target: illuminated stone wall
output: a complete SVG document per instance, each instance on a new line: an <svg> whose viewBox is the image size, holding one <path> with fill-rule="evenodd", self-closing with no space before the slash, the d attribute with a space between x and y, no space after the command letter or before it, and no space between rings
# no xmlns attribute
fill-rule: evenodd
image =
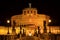
<svg viewBox="0 0 60 40"><path fill-rule="evenodd" d="M49 26L49 28L51 31L51 33L56 34L60 34L60 26Z"/></svg>
<svg viewBox="0 0 60 40"><path fill-rule="evenodd" d="M47 28L47 32L48 34L49 30L51 30L51 33L56 34L60 34L60 26L48 26ZM0 26L0 35L7 35L8 29L8 27ZM20 28L19 27L15 27L17 35L20 31ZM9 27L9 33L12 34L12 27ZM28 29L27 31L29 31ZM49 29L49 28L50 28L51 29ZM32 29L32 31L33 31L33 30Z"/></svg>
<svg viewBox="0 0 60 40"><path fill-rule="evenodd" d="M11 17L11 27L9 29L10 34L12 34L13 21L15 21L16 25L15 24L16 33L18 34L20 31L20 25L27 25L27 26L24 27L22 26L22 30L23 28L26 32L26 34L30 34L28 33L31 32L31 30L33 35L35 28L37 28L39 26L41 30L40 31L42 34L44 30L43 31L44 27L44 21L46 21L46 25L47 31L48 33L50 29L51 31L51 33L58 34L56 33L60 33L60 31L59 27L55 26L57 27L53 26L55 27L51 26L48 26L50 17L48 15L42 14L38 14L37 9L35 8L25 8L22 12L22 14L20 15L15 15ZM2 27L1 25L0 30L0 34L7 34L8 30L8 27ZM31 24L33 25L31 26L32 25L28 26L30 23ZM28 32L28 31L29 31L30 32Z"/></svg>
<svg viewBox="0 0 60 40"><path fill-rule="evenodd" d="M29 24L32 24L32 28L37 28L39 26L41 30L40 30L42 34L44 30L43 30L44 29L44 21L46 21L46 26L48 25L49 22L48 22L50 18L48 15L45 15L45 14L38 14L37 9L36 8L26 8L23 11L21 15L15 15L11 17L11 26L13 26L13 21L15 21L16 24L15 27L20 27L20 25L29 25ZM29 29L29 27L31 27L31 25L30 26L26 26L27 29L25 29L27 31L27 29ZM33 27L33 26L35 26ZM31 29L31 28L30 28ZM34 30L34 29L33 30Z"/></svg>
<svg viewBox="0 0 60 40"><path fill-rule="evenodd" d="M43 14L38 14L38 12L36 8L33 8L29 7L31 8L26 8L22 10L22 14L12 16L11 19L11 27L9 27L9 33L12 34L12 29L14 24L13 21L17 24L15 24L16 33L18 34L20 31L20 25L22 25L27 25L23 27L23 26L22 27L22 30L21 30L23 34L23 28L26 32L26 35L29 34L30 31L33 35L34 34L34 30L38 28L39 25L40 29L40 32L43 33L44 31L44 21L46 21L46 25L47 31L48 34L50 29L51 33L56 34L60 34L60 27L56 26L48 26L50 18L50 16ZM0 35L4 35L2 34L7 35L8 29L8 27L0 26ZM29 25L29 26L28 27L28 25ZM38 30L37 29L37 31L38 31Z"/></svg>
<svg viewBox="0 0 60 40"><path fill-rule="evenodd" d="M16 26L21 25L31 24L35 24L37 26L43 27L43 23L45 20L47 25L48 25L48 21L50 18L50 17L44 14L38 14L36 9L30 8L32 9L24 9L22 14L20 15L16 15L11 17L11 25L13 25L13 21L17 22L16 23ZM32 10L32 14L31 12ZM27 13L24 13L25 12ZM35 12L37 13L34 13Z"/></svg>

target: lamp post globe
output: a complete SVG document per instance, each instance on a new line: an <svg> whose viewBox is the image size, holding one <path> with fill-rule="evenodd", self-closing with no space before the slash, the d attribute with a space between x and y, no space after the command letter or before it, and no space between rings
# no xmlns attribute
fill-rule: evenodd
<svg viewBox="0 0 60 40"><path fill-rule="evenodd" d="M49 23L51 23L51 19L49 19Z"/></svg>
<svg viewBox="0 0 60 40"><path fill-rule="evenodd" d="M7 20L7 23L10 23L10 20Z"/></svg>
<svg viewBox="0 0 60 40"><path fill-rule="evenodd" d="M7 34L9 34L9 26L10 20L7 20L8 26L8 30Z"/></svg>

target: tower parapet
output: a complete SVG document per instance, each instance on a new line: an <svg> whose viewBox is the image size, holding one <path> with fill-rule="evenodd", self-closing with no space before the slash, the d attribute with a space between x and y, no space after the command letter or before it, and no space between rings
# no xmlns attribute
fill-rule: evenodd
<svg viewBox="0 0 60 40"><path fill-rule="evenodd" d="M29 8L27 8L23 9L23 13L24 15L27 14L37 14L37 10L38 9L34 8L31 7L31 3L29 3Z"/></svg>

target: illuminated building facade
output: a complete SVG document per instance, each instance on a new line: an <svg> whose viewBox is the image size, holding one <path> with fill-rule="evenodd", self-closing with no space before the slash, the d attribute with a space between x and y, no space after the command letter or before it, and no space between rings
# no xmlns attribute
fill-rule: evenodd
<svg viewBox="0 0 60 40"><path fill-rule="evenodd" d="M60 34L60 28L56 26L48 26L49 22L51 22L50 17L50 16L43 14L38 14L38 10L36 8L32 8L31 5L32 4L29 4L29 8L26 8L22 10L22 14L18 15L15 15L11 17L11 28L10 26L8 30L7 26L6 28L1 26L0 29L0 35L9 35L7 33L9 29L10 36L11 35L17 35L15 34L19 35L17 34L21 35L19 34L25 34L25 36L34 36L36 31L37 34L43 34L44 36L44 33L47 33L48 37L49 35L48 34L49 32L53 34ZM8 20L8 22L9 22L9 21ZM46 36L46 38L47 38L47 37Z"/></svg>
<svg viewBox="0 0 60 40"><path fill-rule="evenodd" d="M11 17L11 25L13 26L14 25L13 21L16 23L15 26L16 27L22 26L22 31L24 29L26 33L27 34L31 33L34 34L34 30L38 28L39 27L42 34L44 31L44 20L46 23L46 28L49 22L50 17L47 15L42 14L38 14L38 12L36 8L31 8L31 5L29 5L29 8L27 8L23 9L23 11L21 15L16 15Z"/></svg>
<svg viewBox="0 0 60 40"><path fill-rule="evenodd" d="M33 30L33 31L39 27L40 28L40 31L41 33L44 33L44 20L46 22L46 28L48 33L49 32L49 30L51 30L51 33L54 33L55 34L55 33L57 34L57 33L60 33L59 26L48 26L48 24L52 21L50 20L50 16L44 14L38 14L38 10L36 8L31 8L31 6L29 6L29 8L26 8L22 10L22 14L19 15L15 15L11 17L11 27L9 28L9 32L12 33L12 27L13 27L15 21L15 29L16 29L16 33L19 33L20 32L20 26L22 26L22 29L26 30L26 31L31 29L31 32ZM0 26L0 30L4 29L3 31L0 31L1 34L4 34L3 32L5 30L5 34L7 33L7 30L8 30L7 26L6 28L4 26ZM52 32L56 30L56 32ZM52 30L54 30L52 31ZM9 21L8 22L9 22ZM4 29L5 28L5 29ZM50 28L50 29L49 28Z"/></svg>

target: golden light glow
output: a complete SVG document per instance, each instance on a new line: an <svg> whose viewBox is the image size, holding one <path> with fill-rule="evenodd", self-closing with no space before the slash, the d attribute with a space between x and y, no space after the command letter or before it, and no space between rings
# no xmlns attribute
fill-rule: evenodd
<svg viewBox="0 0 60 40"><path fill-rule="evenodd" d="M33 20L29 19L29 23L30 22Z"/></svg>
<svg viewBox="0 0 60 40"><path fill-rule="evenodd" d="M51 21L52 20L49 20L49 24Z"/></svg>
<svg viewBox="0 0 60 40"><path fill-rule="evenodd" d="M9 27L9 32L10 32L10 34L12 34L12 27L14 25L13 21L15 21L16 24L15 24L15 28L16 28L16 34L20 33L20 31L22 32L23 35L23 28L25 33L26 32L26 35L33 36L36 28L37 29L38 26L40 27L40 33L44 33L44 22L43 22L45 20L46 21L46 24L50 23L52 20L50 19L50 16L48 16L44 14L39 14L37 13L37 9L36 8L31 8L31 3L29 5L30 8L27 8L23 10L23 13L24 15L16 15L11 17L11 25L12 25L11 28ZM60 33L60 29L58 27L55 28L55 27L49 27L49 28L47 28L47 25L46 25L46 28L47 28L47 33L49 33L49 30L51 30L51 33ZM0 28L0 34L7 34L8 31L8 28L5 27L4 28L2 27L2 28ZM20 25L25 25L25 26L22 26L22 30L20 30ZM10 23L10 20L7 20L7 23ZM28 25L28 24L33 24L33 25ZM38 34L38 30L36 30ZM49 28L51 28L49 29ZM26 26L27 25L27 26Z"/></svg>
<svg viewBox="0 0 60 40"><path fill-rule="evenodd" d="M10 20L7 20L7 23L10 23Z"/></svg>
<svg viewBox="0 0 60 40"><path fill-rule="evenodd" d="M29 36L32 36L31 32L30 34L29 32Z"/></svg>

